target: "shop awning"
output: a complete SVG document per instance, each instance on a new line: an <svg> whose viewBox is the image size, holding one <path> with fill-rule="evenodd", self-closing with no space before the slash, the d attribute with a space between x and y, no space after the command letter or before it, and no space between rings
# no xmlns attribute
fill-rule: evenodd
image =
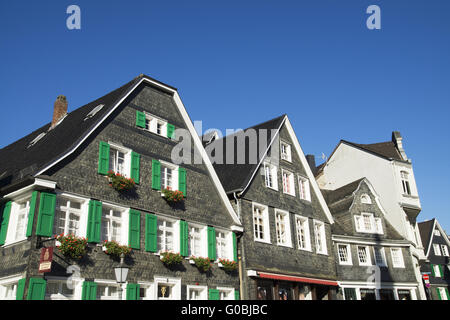
<svg viewBox="0 0 450 320"><path fill-rule="evenodd" d="M338 282L337 281L312 278L305 277L291 276L278 274L262 272L257 272L257 274L260 278L264 278L268 279L277 280L289 281L306 283L323 285L332 286L338 286Z"/></svg>

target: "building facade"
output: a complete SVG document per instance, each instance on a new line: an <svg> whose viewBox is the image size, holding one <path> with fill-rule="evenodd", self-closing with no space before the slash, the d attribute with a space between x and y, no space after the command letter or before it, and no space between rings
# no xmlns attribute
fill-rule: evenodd
<svg viewBox="0 0 450 320"><path fill-rule="evenodd" d="M402 237L385 218L386 214L380 203L379 198L369 181L363 178L334 190L322 190L335 222L332 226L332 238L336 253L337 275L339 281L341 297L346 300L416 300L418 296L418 285L416 281L409 241Z"/></svg>
<svg viewBox="0 0 450 320"><path fill-rule="evenodd" d="M222 165L214 160L214 166L230 200L241 220L245 231L238 244L240 261L242 299L273 300L319 300L336 299L337 282L334 255L331 239L331 215L316 183L287 116L279 117L224 138L215 140L206 146L207 153L215 160L221 160L216 156L221 149L224 155L234 154L233 163L226 162L224 156ZM236 152L240 146L245 146L246 161L240 165L236 155L242 155L244 151ZM249 158L253 154L259 154L252 164ZM230 145L236 150L233 154Z"/></svg>
<svg viewBox="0 0 450 320"><path fill-rule="evenodd" d="M236 239L243 229L207 157L200 163L175 163L171 152L181 136L188 141L193 151L201 156L202 144L187 114L176 89L141 74L130 82L99 99L68 113L65 98L60 96L55 103L53 121L20 140L0 150L0 189L3 208L0 235L0 299L118 299L121 292L123 299L239 299L239 275L237 270L225 270L219 259L232 262L236 260ZM87 238L87 253L80 259L69 257L55 247L50 272L39 273L39 265L42 248L58 246L54 237L61 234ZM113 269L119 265L119 258L110 253L107 244L129 246L132 252L125 256L124 263L129 269L126 282L118 285ZM118 174L134 180L135 186L127 191L119 191L124 185L114 185ZM192 257L210 259L212 266L206 271L196 266ZM163 190L183 192L184 200L173 202ZM162 262L171 252L182 261L171 265Z"/></svg>
<svg viewBox="0 0 450 320"><path fill-rule="evenodd" d="M423 245L424 243L426 259L421 262L421 269L422 273L428 275L428 284L426 287L427 299L432 300L450 300L450 296L449 292L450 288L450 256L449 252L450 248L450 242L445 232L436 219L425 221L418 224Z"/></svg>

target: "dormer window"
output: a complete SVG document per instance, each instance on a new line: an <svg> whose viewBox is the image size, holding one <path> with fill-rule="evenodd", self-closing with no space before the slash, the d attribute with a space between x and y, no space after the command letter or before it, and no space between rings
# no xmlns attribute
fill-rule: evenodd
<svg viewBox="0 0 450 320"><path fill-rule="evenodd" d="M282 141L280 145L281 153L281 159L291 162L292 161L291 154L291 148L290 144L283 142Z"/></svg>
<svg viewBox="0 0 450 320"><path fill-rule="evenodd" d="M356 215L354 216L356 229L357 232L372 233L379 234L383 234L383 230L381 218L377 218L371 213L363 213L360 215Z"/></svg>
<svg viewBox="0 0 450 320"><path fill-rule="evenodd" d="M371 199L367 194L363 194L361 197L361 203L364 204L372 204Z"/></svg>
<svg viewBox="0 0 450 320"><path fill-rule="evenodd" d="M137 126L151 132L161 136L166 137L170 139L175 139L174 135L175 129L174 125L170 124L165 120L147 113L142 112L140 111L136 111L136 126Z"/></svg>
<svg viewBox="0 0 450 320"><path fill-rule="evenodd" d="M411 195L410 185L409 180L409 174L405 171L401 171L401 180L402 184L403 194L407 195Z"/></svg>

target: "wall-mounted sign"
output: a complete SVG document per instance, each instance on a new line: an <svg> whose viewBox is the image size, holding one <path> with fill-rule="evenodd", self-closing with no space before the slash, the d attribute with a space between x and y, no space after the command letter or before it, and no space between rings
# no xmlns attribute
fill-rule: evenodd
<svg viewBox="0 0 450 320"><path fill-rule="evenodd" d="M41 273L50 272L51 270L51 266L53 255L53 247L50 247L46 248L42 248L41 251L40 259L39 268L38 272Z"/></svg>

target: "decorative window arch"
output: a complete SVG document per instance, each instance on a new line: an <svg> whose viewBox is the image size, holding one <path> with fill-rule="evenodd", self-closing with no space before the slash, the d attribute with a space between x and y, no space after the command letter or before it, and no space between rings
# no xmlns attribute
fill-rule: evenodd
<svg viewBox="0 0 450 320"><path fill-rule="evenodd" d="M367 194L362 194L360 199L362 204L372 204L372 202L370 196Z"/></svg>

